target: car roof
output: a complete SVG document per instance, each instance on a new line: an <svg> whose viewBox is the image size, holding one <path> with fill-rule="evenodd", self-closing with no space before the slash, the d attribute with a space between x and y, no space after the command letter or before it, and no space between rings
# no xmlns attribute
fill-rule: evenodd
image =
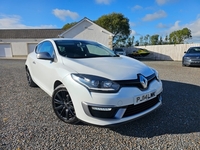
<svg viewBox="0 0 200 150"><path fill-rule="evenodd" d="M53 38L49 39L45 39L47 40L60 41L66 40L71 41L87 41L94 42L96 41L88 40L81 39L67 38Z"/></svg>
<svg viewBox="0 0 200 150"><path fill-rule="evenodd" d="M192 48L200 48L200 46L196 46L194 47L189 47Z"/></svg>
<svg viewBox="0 0 200 150"><path fill-rule="evenodd" d="M39 44L45 41L53 41L51 42L60 41L72 41L85 42L92 42L90 43L94 42L100 44L100 43L95 41L89 40L80 39L68 38L47 38L49 39L45 39L39 42L38 44Z"/></svg>

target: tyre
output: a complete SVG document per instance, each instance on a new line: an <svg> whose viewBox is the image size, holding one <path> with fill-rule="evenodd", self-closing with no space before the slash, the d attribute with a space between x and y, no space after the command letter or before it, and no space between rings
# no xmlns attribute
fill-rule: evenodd
<svg viewBox="0 0 200 150"><path fill-rule="evenodd" d="M34 81L33 81L30 73L27 67L26 69L26 75L28 83L29 86L32 87L36 87L37 86Z"/></svg>
<svg viewBox="0 0 200 150"><path fill-rule="evenodd" d="M77 119L76 115L73 103L72 104L72 100L67 90L64 86L65 85L59 85L54 91L52 98L52 103L53 109L55 113L58 118L66 123L73 124L75 124L79 122L78 117Z"/></svg>
<svg viewBox="0 0 200 150"><path fill-rule="evenodd" d="M186 66L183 62L182 65L183 67L187 67Z"/></svg>
<svg viewBox="0 0 200 150"><path fill-rule="evenodd" d="M185 67L189 67L190 65L183 64L185 63L183 62L182 61L182 66Z"/></svg>

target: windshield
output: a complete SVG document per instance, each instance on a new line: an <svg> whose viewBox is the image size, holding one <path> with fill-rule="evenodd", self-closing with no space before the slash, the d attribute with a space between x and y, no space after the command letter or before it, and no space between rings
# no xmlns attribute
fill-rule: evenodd
<svg viewBox="0 0 200 150"><path fill-rule="evenodd" d="M69 40L56 40L55 42L57 46L59 54L65 57L74 58L83 58L100 57L114 57L116 56L113 51L106 47L98 43L94 42L87 41Z"/></svg>
<svg viewBox="0 0 200 150"><path fill-rule="evenodd" d="M194 48L190 48L187 53L200 53L200 47L192 47Z"/></svg>

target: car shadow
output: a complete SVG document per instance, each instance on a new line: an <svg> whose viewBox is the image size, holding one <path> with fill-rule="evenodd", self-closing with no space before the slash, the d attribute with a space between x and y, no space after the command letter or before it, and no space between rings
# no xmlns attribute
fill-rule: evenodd
<svg viewBox="0 0 200 150"><path fill-rule="evenodd" d="M157 60L160 61L158 60L163 60L172 61L173 60L170 56L163 54L155 52L150 51L149 50L150 54L146 56L138 56L130 55L130 54L127 56L140 60L150 60L148 61L153 60L153 61Z"/></svg>
<svg viewBox="0 0 200 150"><path fill-rule="evenodd" d="M165 60L169 61L173 60L169 55L163 54L156 52L150 51L150 53L149 57L154 60Z"/></svg>
<svg viewBox="0 0 200 150"><path fill-rule="evenodd" d="M200 86L193 85L189 84L163 80L163 102L162 106L153 112L139 119L123 125L113 128L109 129L120 134L128 136L141 137L152 137L167 134L185 134L195 132L200 132L200 102L199 98Z"/></svg>
<svg viewBox="0 0 200 150"><path fill-rule="evenodd" d="M195 68L200 68L200 64L199 66L182 66L184 67L188 68L186 67Z"/></svg>

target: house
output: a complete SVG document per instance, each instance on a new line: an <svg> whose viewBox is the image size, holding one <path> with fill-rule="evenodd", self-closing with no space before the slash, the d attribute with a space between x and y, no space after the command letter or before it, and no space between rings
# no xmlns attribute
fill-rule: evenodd
<svg viewBox="0 0 200 150"><path fill-rule="evenodd" d="M113 36L115 36L110 32L108 31L91 21L87 18L86 17L84 18L76 24L64 32L60 35L61 37L70 38L75 38L79 39L92 40L100 43L112 49Z"/></svg>
<svg viewBox="0 0 200 150"><path fill-rule="evenodd" d="M71 38L75 38L96 41L103 44L108 47L112 48L112 40L113 34L94 23L87 18L83 18L83 19L66 31L61 29L0 29L0 58L25 57L32 51L33 51L37 43L47 38L55 38L60 37Z"/></svg>
<svg viewBox="0 0 200 150"><path fill-rule="evenodd" d="M52 38L56 37L63 32L64 32L64 30L58 29L1 29L0 32L0 57L9 57L7 58L14 57L26 57L34 48L37 43L44 39L48 38Z"/></svg>

